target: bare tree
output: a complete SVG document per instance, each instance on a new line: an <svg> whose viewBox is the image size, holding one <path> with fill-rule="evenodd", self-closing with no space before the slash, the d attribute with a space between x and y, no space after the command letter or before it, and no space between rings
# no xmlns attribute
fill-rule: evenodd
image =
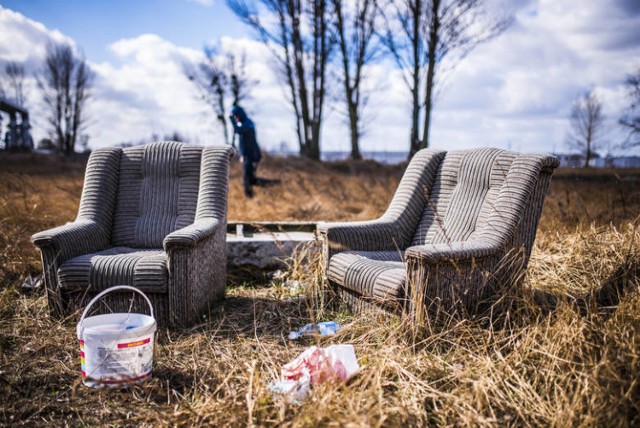
<svg viewBox="0 0 640 428"><path fill-rule="evenodd" d="M185 74L195 85L203 101L213 108L217 120L223 131L225 141L228 145L232 143L226 118L229 97L232 105L238 104L248 97L249 91L254 82L248 78L246 71L246 55L242 54L239 58L231 53L223 57L212 46L205 48L206 60L195 67L185 65Z"/></svg>
<svg viewBox="0 0 640 428"><path fill-rule="evenodd" d="M355 0L355 2L347 2L340 0L332 0L335 18L334 23L339 48L342 67L342 77L344 88L344 98L350 126L351 154L351 159L361 159L359 144L359 139L361 135L361 123L364 98L362 84L366 67L376 56L379 51L379 46L374 38L376 21L379 9L376 0Z"/></svg>
<svg viewBox="0 0 640 428"><path fill-rule="evenodd" d="M9 95L17 105L24 106L26 102L25 91L25 85L24 85L26 77L25 69L23 65L15 62L9 62L5 65L4 74L4 80L7 86L11 91Z"/></svg>
<svg viewBox="0 0 640 428"><path fill-rule="evenodd" d="M85 109L93 79L93 74L83 58L75 55L71 47L65 44L50 44L47 49L44 67L38 79L38 86L43 92L44 102L49 110L48 120L51 127L52 138L59 150L68 155L74 152L76 142L86 121Z"/></svg>
<svg viewBox="0 0 640 428"><path fill-rule="evenodd" d="M569 119L570 123L570 129L567 139L567 143L570 148L580 152L584 156L585 160L584 167L588 169L590 160L594 157L595 151L599 149L604 143L603 139L605 131L605 117L602 112L602 104L597 97L594 90L590 90L576 100L573 105Z"/></svg>
<svg viewBox="0 0 640 428"><path fill-rule="evenodd" d="M403 72L403 78L411 94L411 128L409 157L419 150L430 146L429 134L431 125L431 116L440 76L445 74L443 68L444 63L451 69L477 46L494 38L503 32L511 24L511 18L494 16L488 13L485 0L391 0L384 14L386 26L380 36L397 65ZM422 127L419 121L422 117Z"/></svg>
<svg viewBox="0 0 640 428"><path fill-rule="evenodd" d="M628 132L627 138L621 147L626 148L640 146L640 69L634 74L632 74L627 77L626 84L630 103L625 113L619 122Z"/></svg>
<svg viewBox="0 0 640 428"><path fill-rule="evenodd" d="M320 136L326 91L326 70L333 44L328 27L329 23L327 6L328 0L257 0L269 18L262 21L256 5L245 0L227 0L228 7L246 24L256 30L261 39L272 52L284 79L296 120L296 133L298 138L300 154L315 160L320 160Z"/></svg>

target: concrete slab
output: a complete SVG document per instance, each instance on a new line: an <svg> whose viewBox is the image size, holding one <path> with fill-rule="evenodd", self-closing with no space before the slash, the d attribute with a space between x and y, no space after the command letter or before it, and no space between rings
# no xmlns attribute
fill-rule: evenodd
<svg viewBox="0 0 640 428"><path fill-rule="evenodd" d="M311 251L319 251L319 245L313 245L317 242L315 235L316 223L306 222L243 222L233 221L228 223L227 232L227 263L231 266L247 266L264 269L278 269L286 267L285 260L293 255L294 251L304 245L311 247Z"/></svg>

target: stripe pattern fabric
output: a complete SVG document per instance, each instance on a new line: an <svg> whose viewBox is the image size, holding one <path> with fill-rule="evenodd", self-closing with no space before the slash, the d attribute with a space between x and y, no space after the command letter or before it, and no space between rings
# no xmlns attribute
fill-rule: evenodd
<svg viewBox="0 0 640 428"><path fill-rule="evenodd" d="M127 246L139 248L161 248L164 237L176 230L193 223L196 209L200 175L201 148L177 143L168 143L162 146L132 148L124 150L120 163L120 176L117 193L116 212L111 243L115 246Z"/></svg>
<svg viewBox="0 0 640 428"><path fill-rule="evenodd" d="M354 295L364 299L408 299L414 311L418 305L426 306L435 301L446 308L468 312L504 284L516 282L526 268L551 175L559 162L555 157L545 154L524 154L491 148L451 151L422 150L414 156L387 211L380 219L365 222L320 224L317 231L324 240L325 273L331 287L349 291L338 293L354 303Z"/></svg>
<svg viewBox="0 0 640 428"><path fill-rule="evenodd" d="M178 327L188 326L197 320L201 313L223 297L226 280L226 222L230 149L226 146L204 147L173 142L159 142L132 148L103 148L93 151L89 159L77 219L70 224L35 234L31 239L41 251L45 283L52 317L63 317L83 305L98 292L113 285L132 285L146 292L153 304L159 326ZM131 307L130 296L123 297L116 294L106 296L112 311L128 311Z"/></svg>
<svg viewBox="0 0 640 428"><path fill-rule="evenodd" d="M58 270L58 281L61 287L68 290L79 289L86 289L89 283L93 290L100 291L110 287L123 284L129 284L145 292L166 293L168 280L167 261L166 253L159 249L154 250L125 247L112 247L105 250L76 257L63 263Z"/></svg>
<svg viewBox="0 0 640 428"><path fill-rule="evenodd" d="M327 275L330 280L340 284L344 287L368 297L382 299L403 298L405 283L405 274L402 254L392 251L370 252L346 251L337 254L332 258Z"/></svg>

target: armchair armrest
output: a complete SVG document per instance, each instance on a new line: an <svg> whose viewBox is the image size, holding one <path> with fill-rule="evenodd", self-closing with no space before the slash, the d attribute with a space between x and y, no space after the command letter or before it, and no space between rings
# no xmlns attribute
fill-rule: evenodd
<svg viewBox="0 0 640 428"><path fill-rule="evenodd" d="M163 242L163 246L166 252L179 248L190 248L194 247L203 240L213 235L218 231L223 230L222 222L216 219L209 218L198 220L192 224L181 229L175 231L166 236Z"/></svg>
<svg viewBox="0 0 640 428"><path fill-rule="evenodd" d="M414 246L407 249L405 253L407 268L407 279L410 291L409 298L410 311L417 325L425 325L427 318L433 316L474 313L485 300L489 291L493 290L500 281L496 269L504 252L504 248L496 242L472 241L459 242Z"/></svg>
<svg viewBox="0 0 640 428"><path fill-rule="evenodd" d="M77 220L77 221L61 226L34 234L31 238L32 242L40 249L53 249L61 261L67 260L76 256L93 252L98 251L107 247L109 243L109 235L102 227L93 221L89 220Z"/></svg>
<svg viewBox="0 0 640 428"><path fill-rule="evenodd" d="M62 291L59 286L57 275L58 267L67 260L81 255L95 252L107 248L109 244L109 233L92 220L80 219L74 222L35 234L31 238L32 242L39 248L42 256L44 281L50 310L53 317L58 318L62 317L66 314L67 302L62 295Z"/></svg>
<svg viewBox="0 0 640 428"><path fill-rule="evenodd" d="M478 259L497 255L501 252L502 247L495 243L475 241L463 241L459 242L426 245L414 246L407 249L405 255L407 259L413 259L423 264L434 265L447 261L462 262L466 262L473 258Z"/></svg>
<svg viewBox="0 0 640 428"><path fill-rule="evenodd" d="M334 251L355 250L371 251L394 250L402 246L399 239L399 232L394 222L379 219L377 220L342 223L319 223L317 227L317 232L320 236L325 238L325 242Z"/></svg>

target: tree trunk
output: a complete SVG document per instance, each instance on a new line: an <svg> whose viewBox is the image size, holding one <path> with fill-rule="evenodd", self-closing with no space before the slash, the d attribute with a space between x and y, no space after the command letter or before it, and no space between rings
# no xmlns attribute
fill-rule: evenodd
<svg viewBox="0 0 640 428"><path fill-rule="evenodd" d="M589 112L589 116L590 122L588 125L586 139L586 150L585 163L584 168L589 168L589 163L592 156L591 148L592 138L592 133L591 126L592 119L591 112Z"/></svg>
<svg viewBox="0 0 640 428"><path fill-rule="evenodd" d="M415 10L412 16L413 27L412 38L412 56L413 68L411 76L412 113L411 116L411 129L409 151L409 161L419 149L420 141L418 131L420 108L419 100L420 78L420 66L421 62L420 53L420 45L419 41L421 36L420 31L420 19L422 7L421 0L416 0L414 4Z"/></svg>
<svg viewBox="0 0 640 428"><path fill-rule="evenodd" d="M266 9L277 17L277 31L272 31L261 23L251 7L243 1L227 0L233 11L247 24L257 30L266 46L273 52L277 59L284 67L289 92L296 119L296 132L299 145L300 155L316 160L320 160L320 133L325 87L326 62L330 49L330 44L326 21L326 0L258 0ZM285 52L278 54L278 45ZM271 16L267 21L273 20Z"/></svg>
<svg viewBox="0 0 640 428"><path fill-rule="evenodd" d="M425 108L423 133L423 137L419 148L423 149L430 146L429 136L430 128L430 123L433 101L433 93L436 62L436 57L439 39L440 25L440 0L432 0L431 22L429 34L428 49L428 58L426 82L426 87L424 103Z"/></svg>
<svg viewBox="0 0 640 428"><path fill-rule="evenodd" d="M351 153L350 157L354 160L361 160L362 156L359 147L359 128L358 105L353 99L354 92L352 87L351 89L350 86L346 92L348 99L348 108L350 131L351 149Z"/></svg>
<svg viewBox="0 0 640 428"><path fill-rule="evenodd" d="M224 117L221 119L219 118L220 123L222 127L224 136L225 144L229 145L234 143L234 141L231 141L228 130L227 123Z"/></svg>
<svg viewBox="0 0 640 428"><path fill-rule="evenodd" d="M320 124L315 120L311 127L311 138L308 142L308 148L307 157L312 160L320 161L320 147L319 143L320 139Z"/></svg>
<svg viewBox="0 0 640 428"><path fill-rule="evenodd" d="M311 160L321 161L321 155L320 140L325 89L326 63L328 55L326 13L326 4L327 0L314 0L313 5L313 71L312 75L313 83L313 114L311 118L312 134L308 156Z"/></svg>
<svg viewBox="0 0 640 428"><path fill-rule="evenodd" d="M359 160L362 158L359 148L359 134L358 129L359 125L358 116L358 107L357 103L354 99L354 95L359 89L357 86L357 76L353 85L351 81L350 64L350 60L345 32L345 26L342 5L342 1L338 0L333 1L336 20L336 27L338 35L338 39L342 61L343 82L345 95L345 102L348 114L350 132L351 152L350 159ZM356 70L356 75L359 75L360 59L358 57L358 63L355 64ZM354 42L360 42L360 40L354 40ZM364 37L364 30L361 36Z"/></svg>
<svg viewBox="0 0 640 428"><path fill-rule="evenodd" d="M288 5L288 12L291 23L291 38L293 61L293 68L295 72L296 85L294 85L297 92L293 98L299 100L300 114L302 123L304 146L304 150L301 150L301 155L308 156L310 151L309 150L311 145L310 140L312 134L311 129L308 95L306 87L306 77L304 63L304 49L300 27L300 20L301 14L299 2L289 0Z"/></svg>

